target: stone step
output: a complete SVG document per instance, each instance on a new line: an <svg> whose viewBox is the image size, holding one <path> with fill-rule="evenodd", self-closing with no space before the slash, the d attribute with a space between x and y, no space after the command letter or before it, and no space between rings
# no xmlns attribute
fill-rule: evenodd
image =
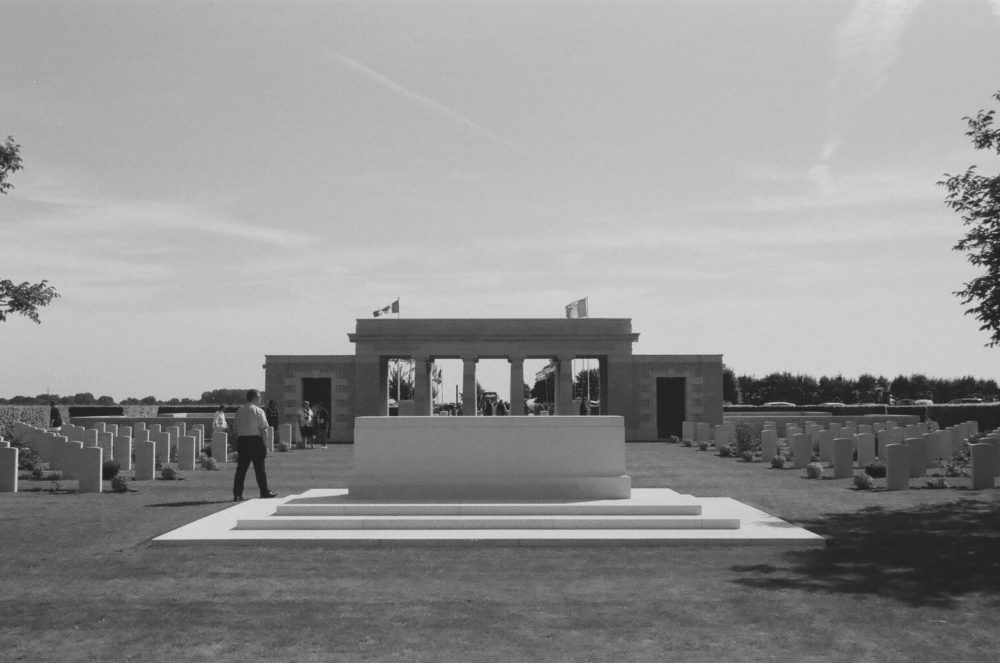
<svg viewBox="0 0 1000 663"><path fill-rule="evenodd" d="M276 515L265 518L238 519L235 530L438 530L442 529L459 530L616 530L637 529L652 530L675 529L740 529L740 518L710 518L699 516L559 516L547 515L485 516L280 516Z"/></svg>
<svg viewBox="0 0 1000 663"><path fill-rule="evenodd" d="M701 516L702 508L692 497L678 496L676 503L662 504L642 504L602 502L535 503L528 502L514 503L353 503L349 502L333 503L308 503L292 502L276 505L275 516L521 516Z"/></svg>

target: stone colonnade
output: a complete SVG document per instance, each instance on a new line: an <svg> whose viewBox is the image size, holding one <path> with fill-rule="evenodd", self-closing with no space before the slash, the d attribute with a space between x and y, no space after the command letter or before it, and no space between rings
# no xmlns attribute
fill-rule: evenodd
<svg viewBox="0 0 1000 663"><path fill-rule="evenodd" d="M548 358L555 369L555 406L557 415L577 415L573 403L573 387L574 375L572 369L573 356L558 356ZM432 404L433 386L431 382L431 368L436 358L427 356L411 357L414 362L414 394L415 414L421 416L432 415ZM525 406L523 387L525 382L524 369L525 356L505 357L510 366L509 398L511 414L517 415L523 413ZM463 356L462 402L466 404L476 404L476 369L480 356ZM380 362L380 384L384 387L387 383L389 357L381 357ZM605 382L605 361L598 358L599 372L602 377L602 388ZM388 412L386 402L380 402L377 416L386 416ZM476 408L467 406L463 408L463 416L476 416Z"/></svg>
<svg viewBox="0 0 1000 663"><path fill-rule="evenodd" d="M526 359L548 359L555 367L555 414L574 415L572 360L578 358L597 359L600 377L601 413L632 418L632 345L639 337L632 332L630 319L439 319L381 320L358 320L356 331L348 336L355 345L355 416L384 416L388 414L387 394L389 361L394 358L408 358L414 360L414 404L416 416L432 415L432 365L435 360L460 359L463 365L462 376L463 415L475 417L477 400L476 385L476 367L479 360L504 359L510 365L510 413L518 416L524 412L524 364Z"/></svg>

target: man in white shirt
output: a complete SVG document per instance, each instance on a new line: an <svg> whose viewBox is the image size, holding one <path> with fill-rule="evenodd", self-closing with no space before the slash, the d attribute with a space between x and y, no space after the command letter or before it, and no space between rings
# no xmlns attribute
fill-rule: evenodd
<svg viewBox="0 0 1000 663"><path fill-rule="evenodd" d="M237 465L233 489L234 501L243 501L243 491L246 475L251 462L253 465L257 484L262 498L272 498L277 496L277 492L268 488L265 468L266 448L264 441L268 425L265 413L260 407L262 396L257 389L247 391L247 403L238 409L235 416L234 429L236 435Z"/></svg>

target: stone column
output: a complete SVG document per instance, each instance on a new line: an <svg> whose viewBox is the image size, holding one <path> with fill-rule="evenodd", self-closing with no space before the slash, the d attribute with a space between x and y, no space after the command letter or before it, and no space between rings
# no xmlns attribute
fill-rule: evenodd
<svg viewBox="0 0 1000 663"><path fill-rule="evenodd" d="M510 367L510 402L509 415L516 416L520 416L524 414L524 407L525 403L524 392L524 376L523 372L524 362L524 357L509 357Z"/></svg>
<svg viewBox="0 0 1000 663"><path fill-rule="evenodd" d="M463 366L462 412L463 416L476 416L477 405L476 390L476 369L477 357L462 356Z"/></svg>
<svg viewBox="0 0 1000 663"><path fill-rule="evenodd" d="M578 411L574 411L573 404L573 381L572 360L572 356L559 356L557 360L556 381L556 414L566 416L578 415Z"/></svg>
<svg viewBox="0 0 1000 663"><path fill-rule="evenodd" d="M432 397L433 393L431 381L430 360L426 357L414 357L414 403L416 416L428 416L432 414Z"/></svg>

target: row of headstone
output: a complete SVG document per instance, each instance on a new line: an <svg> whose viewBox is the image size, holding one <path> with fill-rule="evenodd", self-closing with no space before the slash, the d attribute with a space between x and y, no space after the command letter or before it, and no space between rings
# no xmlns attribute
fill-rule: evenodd
<svg viewBox="0 0 1000 663"><path fill-rule="evenodd" d="M41 457L53 469L62 471L63 478L77 480L79 492L101 492L104 451L100 446L85 446L83 441L70 440L65 436L18 422L14 422L14 435ZM14 478L11 490L16 492L17 454L4 454L3 472L9 472L8 464L13 457ZM11 484L9 480L3 482L5 486Z"/></svg>
<svg viewBox="0 0 1000 663"><path fill-rule="evenodd" d="M832 423L826 428L807 420L801 428L795 424L786 424L784 441L787 453L791 455L793 468L804 468L811 462L814 452L818 452L819 460L832 466L834 478L850 478L854 473L855 461L859 469L879 460L886 465L888 487L892 490L908 488L910 479L925 476L928 468L937 467L939 459L951 459L978 431L978 423L971 420L942 430L925 422L900 426L893 420L870 424ZM980 439L979 443L971 445L973 489L993 487L995 477L1000 476L1000 431ZM734 423L729 422L712 428L707 423L684 421L682 431L684 439L702 442L714 441L718 447L735 441ZM761 433L761 452L764 459L774 458L780 451L780 442L775 421L764 421Z"/></svg>

